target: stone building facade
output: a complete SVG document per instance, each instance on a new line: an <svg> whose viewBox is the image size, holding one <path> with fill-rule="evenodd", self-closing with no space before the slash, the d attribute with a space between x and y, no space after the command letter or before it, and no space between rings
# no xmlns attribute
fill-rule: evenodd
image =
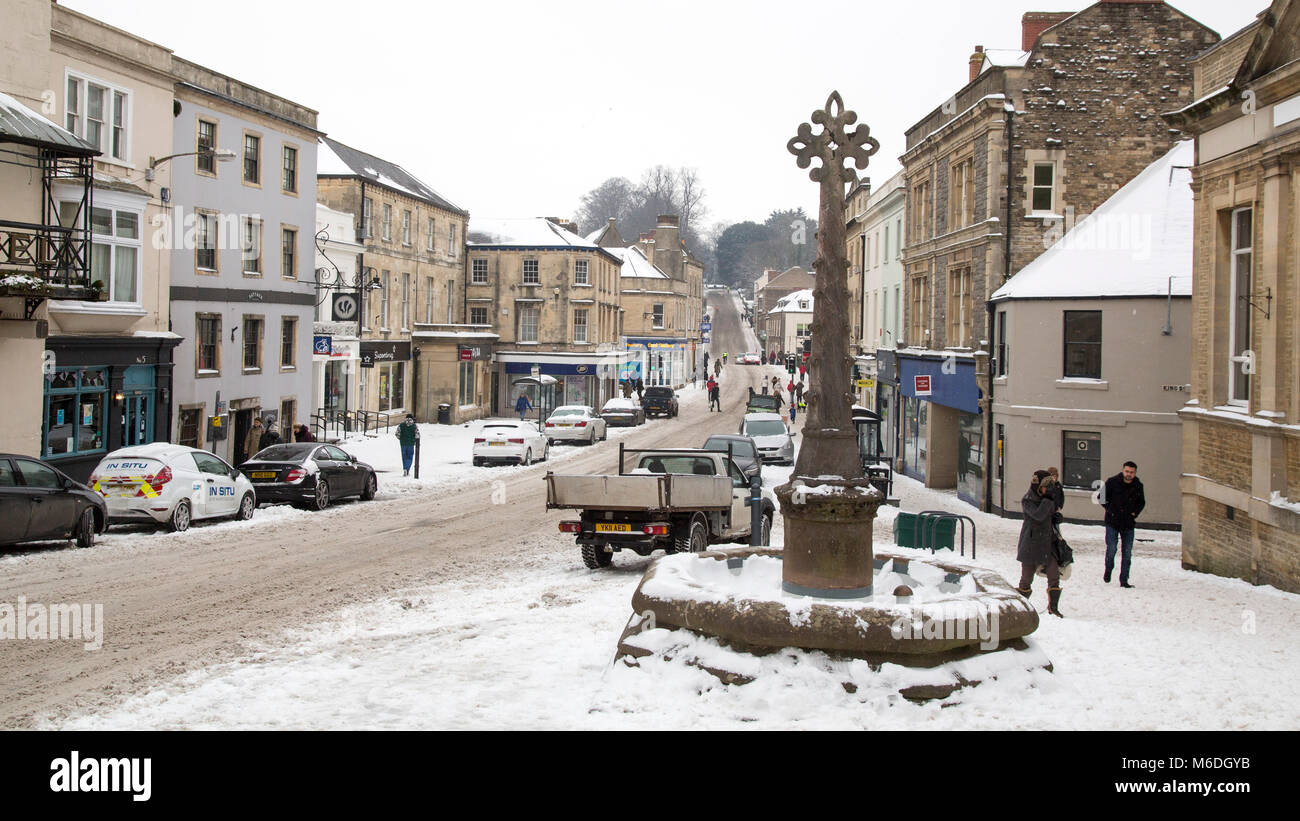
<svg viewBox="0 0 1300 821"><path fill-rule="evenodd" d="M678 218L674 215L660 215L655 231L641 237L637 244L624 249L611 249L623 262L620 279L620 302L623 320L622 344L628 355L622 377L641 378L647 384L681 386L695 374L702 361L700 324L703 316L703 266L683 247L679 233Z"/></svg>
<svg viewBox="0 0 1300 821"><path fill-rule="evenodd" d="M772 311L778 306L780 300L798 291L814 289L815 283L815 274L798 266L794 266L779 273L769 271L761 289L756 291L755 300L755 309L756 327L760 341L766 353L795 353L785 349L781 342L784 323L781 317L772 315Z"/></svg>
<svg viewBox="0 0 1300 821"><path fill-rule="evenodd" d="M1195 134L1197 161L1193 171L1195 249L1192 324L1191 400L1180 411L1183 427L1182 519L1184 567L1300 592L1300 285L1297 221L1300 211L1300 25L1300 1L1275 0L1259 20L1198 58L1195 102L1165 115L1169 125Z"/></svg>
<svg viewBox="0 0 1300 821"><path fill-rule="evenodd" d="M993 292L1137 174L1169 150L1179 136L1159 115L1193 100L1192 58L1220 39L1217 34L1166 3L1147 0L1102 0L1072 15L1029 14L1022 20L1022 53L977 49L971 56L968 84L907 131L903 162L907 191L902 346L919 349L915 356L899 351L900 374L909 370L908 361L947 356L959 366L931 374L934 380L962 384L935 386L960 399L958 407L935 408L936 424L925 418L931 400L902 385L914 432L941 439L939 451L960 438L961 414L979 414L975 369L959 362L992 337L984 304ZM933 475L918 464L914 473L932 487L955 487L957 475Z"/></svg>
<svg viewBox="0 0 1300 821"><path fill-rule="evenodd" d="M466 299L469 324L498 336L489 390L493 415L510 412L519 394L526 392L537 405L537 386L518 384L519 379L530 375L533 367L558 381L548 404L575 404L599 407L616 393L616 381L627 355L618 349L624 321L620 312L620 272L623 261L608 249L576 234L571 223L549 218L476 219L471 223L467 251L469 270Z"/></svg>
<svg viewBox="0 0 1300 821"><path fill-rule="evenodd" d="M327 138L322 138L317 171L317 196L326 206L359 216L358 241L366 246L357 265L366 286L361 290L359 400L362 409L392 417L411 412L421 421L436 420L437 406L465 393L460 384L447 384L430 372L421 383L418 359L427 350L415 341L416 324L459 326L467 322L465 235L470 214L398 165ZM458 417L473 418L483 414L482 407L456 405ZM433 336L425 344L458 347L455 341Z"/></svg>

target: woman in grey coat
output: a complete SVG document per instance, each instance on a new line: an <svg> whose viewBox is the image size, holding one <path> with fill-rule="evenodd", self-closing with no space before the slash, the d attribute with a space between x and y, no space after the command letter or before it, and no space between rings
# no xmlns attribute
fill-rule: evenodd
<svg viewBox="0 0 1300 821"><path fill-rule="evenodd" d="M1027 598L1031 596L1033 576L1039 567L1044 568L1048 581L1049 613L1062 617L1059 609L1060 589L1060 571L1054 549L1055 530L1053 519L1058 508L1053 491L1055 481L1046 470L1035 471L1033 482L1021 501L1024 516L1016 557L1022 566L1022 576L1017 591Z"/></svg>

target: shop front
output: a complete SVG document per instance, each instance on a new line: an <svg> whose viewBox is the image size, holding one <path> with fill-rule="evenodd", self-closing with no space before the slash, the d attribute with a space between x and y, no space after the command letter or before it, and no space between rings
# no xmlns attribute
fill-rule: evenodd
<svg viewBox="0 0 1300 821"><path fill-rule="evenodd" d="M318 333L313 336L313 413L324 411L327 415L344 414L357 407L358 382L359 343L357 338Z"/></svg>
<svg viewBox="0 0 1300 821"><path fill-rule="evenodd" d="M680 388L690 377L687 360L688 344L686 339L654 338L641 338L629 337L626 341L625 348L628 360L629 372L634 370L636 374L632 379L643 378L645 385L667 385Z"/></svg>
<svg viewBox="0 0 1300 821"><path fill-rule="evenodd" d="M171 439L172 352L181 339L170 334L144 337L53 337L47 340L46 349L53 359L43 376L42 457L78 481L84 481L106 453L124 447Z"/></svg>
<svg viewBox="0 0 1300 821"><path fill-rule="evenodd" d="M507 352L497 353L498 373L504 375L496 380L502 393L497 399L501 414L513 409L520 393L529 395L530 402L536 403L536 385L518 382L520 377L533 375L535 366L538 374L555 377L553 401L555 405L587 405L599 410L607 400L619 395L617 381L619 375L627 372L623 352L613 351L604 353L574 354Z"/></svg>
<svg viewBox="0 0 1300 821"><path fill-rule="evenodd" d="M956 488L959 497L977 506L983 497L983 475L986 451L973 358L969 355L927 350L918 354L899 353L897 357L902 410L903 472L932 488Z"/></svg>
<svg viewBox="0 0 1300 821"><path fill-rule="evenodd" d="M879 349L875 352L876 362L875 393L876 411L881 417L881 434L886 455L890 458L896 470L902 469L898 462L901 452L902 412L895 351L891 349Z"/></svg>
<svg viewBox="0 0 1300 821"><path fill-rule="evenodd" d="M360 395L362 396L365 410L383 413L400 413L408 410L411 372L411 343L407 341L382 341L362 340L359 344Z"/></svg>

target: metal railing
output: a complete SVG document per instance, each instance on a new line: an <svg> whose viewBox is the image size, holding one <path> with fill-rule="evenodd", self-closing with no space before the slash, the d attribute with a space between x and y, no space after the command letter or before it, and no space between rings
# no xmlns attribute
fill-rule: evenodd
<svg viewBox="0 0 1300 821"><path fill-rule="evenodd" d="M917 514L917 548L922 549L931 549L933 554L942 546L937 543L937 530L940 522L953 522L955 534L957 524L961 524L960 552L965 557L965 523L971 523L971 558L976 559L976 526L972 517L940 510L926 510Z"/></svg>
<svg viewBox="0 0 1300 821"><path fill-rule="evenodd" d="M364 435L390 432L393 426L393 414L388 412L359 410L345 411L334 409L320 408L310 416L311 429L320 441L328 437L343 438L352 433L359 433Z"/></svg>

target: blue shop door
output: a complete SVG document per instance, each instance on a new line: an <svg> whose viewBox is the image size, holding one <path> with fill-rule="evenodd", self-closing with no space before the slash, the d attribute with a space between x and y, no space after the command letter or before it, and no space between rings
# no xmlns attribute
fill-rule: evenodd
<svg viewBox="0 0 1300 821"><path fill-rule="evenodd" d="M136 365L128 367L125 371L123 382L122 443L123 447L146 444L154 441L154 420L156 407L155 366Z"/></svg>

